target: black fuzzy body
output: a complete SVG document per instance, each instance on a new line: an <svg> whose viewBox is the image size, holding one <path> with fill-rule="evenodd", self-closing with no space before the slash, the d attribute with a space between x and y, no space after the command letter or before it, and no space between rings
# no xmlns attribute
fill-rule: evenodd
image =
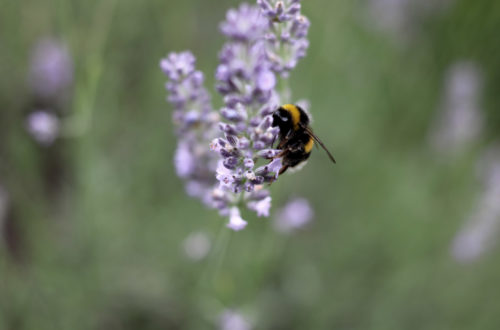
<svg viewBox="0 0 500 330"><path fill-rule="evenodd" d="M287 167L294 167L309 158L313 143L313 139L309 133L303 128L308 127L309 122L309 118L303 109L294 105L286 105L281 107L273 113L273 126L277 126L280 128L279 139L277 149L283 150L280 154L283 165L280 174L286 171Z"/></svg>

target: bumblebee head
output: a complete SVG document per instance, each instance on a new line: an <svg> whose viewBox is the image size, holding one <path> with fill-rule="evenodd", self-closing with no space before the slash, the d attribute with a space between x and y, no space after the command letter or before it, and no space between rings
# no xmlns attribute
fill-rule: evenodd
<svg viewBox="0 0 500 330"><path fill-rule="evenodd" d="M305 126L309 125L309 119L307 115L304 110L299 107L295 105L289 104L285 104L276 110L273 114L273 126L279 126L281 134L285 135L291 130L297 131L300 128L299 123Z"/></svg>

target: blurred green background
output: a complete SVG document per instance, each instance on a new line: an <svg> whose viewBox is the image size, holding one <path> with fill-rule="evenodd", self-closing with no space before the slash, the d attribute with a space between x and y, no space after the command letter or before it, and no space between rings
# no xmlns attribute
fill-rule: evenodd
<svg viewBox="0 0 500 330"><path fill-rule="evenodd" d="M9 196L0 249L0 329L218 329L220 314L227 309L237 310L257 329L500 329L498 245L473 263L458 263L450 253L450 245L480 196L481 186L474 173L481 149L500 135L500 41L500 2L455 0L437 8L408 1L404 25L388 30L379 26L381 18L370 14L371 1L303 1L303 12L311 21L309 52L290 77L294 99L310 99L315 131L333 151L338 163L334 168L323 153L315 150L307 166L297 174L288 175L271 186L274 210L291 196L308 197L316 214L310 226L292 235L278 234L269 220L244 214L250 225L240 233L224 228L227 220L185 195L182 181L176 176L172 160L176 142L164 88L166 79L159 68L158 61L170 51L192 50L198 60L197 65L204 73L216 107L222 103L212 88L218 52L224 41L217 28L227 9L240 4L234 0L118 0L22 0L0 0L0 184ZM47 148L38 146L25 130L25 118L31 107L26 80L32 49L40 37L57 37L67 44L75 65L75 83L66 115L76 133ZM445 72L456 60L471 60L480 67L484 83L481 93L481 106L486 124L479 139L453 159L442 161L429 149L428 134L442 101ZM183 250L184 239L193 232L204 232L212 241L212 252L201 261L189 260Z"/></svg>

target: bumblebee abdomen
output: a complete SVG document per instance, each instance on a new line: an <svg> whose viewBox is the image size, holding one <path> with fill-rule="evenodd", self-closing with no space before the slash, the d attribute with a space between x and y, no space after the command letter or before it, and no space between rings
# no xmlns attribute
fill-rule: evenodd
<svg viewBox="0 0 500 330"><path fill-rule="evenodd" d="M314 145L314 141L312 137L309 137L309 141L305 143L304 147L304 151L307 153L310 153Z"/></svg>

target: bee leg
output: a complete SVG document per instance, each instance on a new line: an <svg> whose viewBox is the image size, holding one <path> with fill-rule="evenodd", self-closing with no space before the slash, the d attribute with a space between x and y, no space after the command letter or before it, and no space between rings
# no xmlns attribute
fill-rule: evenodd
<svg viewBox="0 0 500 330"><path fill-rule="evenodd" d="M271 158L272 160L283 157L289 150L287 149L285 149L283 150L275 156Z"/></svg>
<svg viewBox="0 0 500 330"><path fill-rule="evenodd" d="M286 165L283 165L280 170L278 175L280 175L284 173L288 168L290 166Z"/></svg>

